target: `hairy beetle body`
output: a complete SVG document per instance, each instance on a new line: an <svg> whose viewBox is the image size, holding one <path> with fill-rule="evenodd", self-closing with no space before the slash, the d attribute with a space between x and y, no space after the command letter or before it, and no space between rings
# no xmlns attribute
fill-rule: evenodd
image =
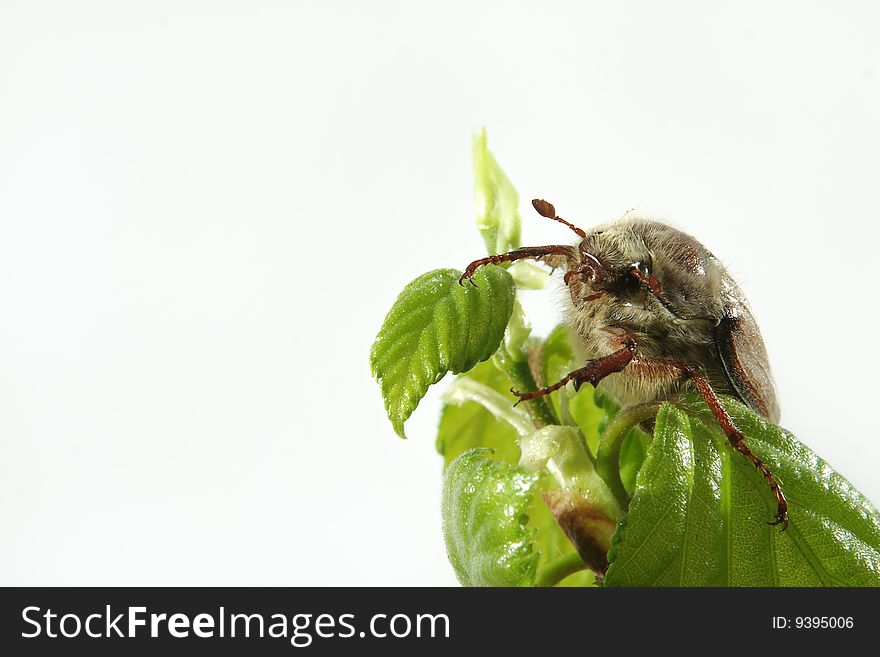
<svg viewBox="0 0 880 657"><path fill-rule="evenodd" d="M568 318L585 365L553 383L534 391L513 391L521 403L553 392L572 382L577 390L582 384L601 385L622 407L674 399L684 388L692 386L704 399L734 448L751 461L766 481L778 502L774 523L787 527L787 500L769 468L746 446L745 439L719 400L717 393L735 396L769 420L779 421L779 405L764 343L741 289L713 254L691 236L661 222L630 215L587 232L558 216L552 204L542 200L532 201L537 213L566 225L581 238L579 244L526 247L471 262L458 281L473 280L473 273L481 266L534 258L566 271L563 280L569 291Z"/></svg>
<svg viewBox="0 0 880 657"><path fill-rule="evenodd" d="M617 375L603 380L601 386L623 406L669 399L688 384L678 372L656 367L654 359L684 362L700 369L717 393L736 396L773 422L779 420L779 409L766 350L743 293L716 257L693 237L661 222L629 216L589 231L565 264L556 261L570 272L599 261L607 272L617 272L595 280L582 276L568 277L569 299L568 320L579 339L584 359L598 358L620 348L619 335L630 334L640 347L631 364ZM654 279L654 290L627 274L636 263Z"/></svg>

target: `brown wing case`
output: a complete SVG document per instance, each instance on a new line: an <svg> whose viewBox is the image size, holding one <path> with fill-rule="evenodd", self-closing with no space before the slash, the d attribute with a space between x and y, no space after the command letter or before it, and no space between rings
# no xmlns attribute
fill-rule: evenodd
<svg viewBox="0 0 880 657"><path fill-rule="evenodd" d="M779 422L780 411L774 382L765 346L757 324L740 290L732 280L728 276L724 283L725 293L724 316L715 331L715 342L729 382L742 401L766 418L774 422Z"/></svg>

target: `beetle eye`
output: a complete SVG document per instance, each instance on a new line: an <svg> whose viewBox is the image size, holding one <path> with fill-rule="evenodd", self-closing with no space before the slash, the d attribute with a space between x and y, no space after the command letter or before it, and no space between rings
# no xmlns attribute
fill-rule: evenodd
<svg viewBox="0 0 880 657"><path fill-rule="evenodd" d="M652 294L659 297L663 292L663 288L660 282L651 272L649 266L641 262L635 262L629 269L624 279L624 287L627 291L632 293L641 288L643 282Z"/></svg>
<svg viewBox="0 0 880 657"><path fill-rule="evenodd" d="M630 294L634 294L640 291L642 280L642 275L639 269L635 266L632 266L626 273L623 278L623 285L624 291Z"/></svg>

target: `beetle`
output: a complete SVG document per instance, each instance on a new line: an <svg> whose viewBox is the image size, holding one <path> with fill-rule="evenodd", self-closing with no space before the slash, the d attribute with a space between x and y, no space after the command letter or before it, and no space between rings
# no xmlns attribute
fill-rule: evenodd
<svg viewBox="0 0 880 657"><path fill-rule="evenodd" d="M581 240L575 245L562 244L520 248L473 261L463 272L458 282L471 281L478 267L532 258L565 271L563 280L570 293L568 317L587 363L551 385L532 391L512 391L521 402L552 393L572 381L576 391L584 384L599 385L622 406L669 400L692 386L703 398L734 449L750 460L768 483L778 505L772 525L788 526L788 505L782 489L769 468L747 446L745 438L719 400L718 393L732 395L775 424L779 419L779 404L766 349L756 321L739 286L715 256L695 238L664 223L627 214L619 220L585 231L557 215L554 205L538 198L531 202L538 214L568 226Z"/></svg>

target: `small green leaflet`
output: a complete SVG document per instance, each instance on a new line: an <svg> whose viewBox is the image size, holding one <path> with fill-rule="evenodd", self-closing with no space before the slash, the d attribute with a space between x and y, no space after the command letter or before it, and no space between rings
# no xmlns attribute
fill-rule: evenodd
<svg viewBox="0 0 880 657"><path fill-rule="evenodd" d="M701 400L688 396L683 409L665 403L657 415L653 440L636 481L636 489L628 513L612 543L606 586L880 586L880 517L869 501L823 461L789 433L769 423L736 400L725 398L724 404L745 436L751 449L772 469L788 498L790 523L786 532L767 524L775 512L775 503L765 482L748 461L729 447L726 438Z"/></svg>
<svg viewBox="0 0 880 657"><path fill-rule="evenodd" d="M433 270L417 278L404 288L386 318L372 346L370 360L372 373L380 382L387 414L397 434L404 438L404 424L431 385L437 382L448 372L458 373L466 372L492 355L500 344L513 308L515 289L511 276L498 267L489 266L479 269L474 278L475 286L466 281L464 286L458 284L460 272L450 269Z"/></svg>
<svg viewBox="0 0 880 657"><path fill-rule="evenodd" d="M520 246L521 223L518 208L518 195L514 187L488 148L486 131L482 130L473 138L473 158L475 182L475 196L477 215L477 225L485 242L489 254L497 254L512 250Z"/></svg>

